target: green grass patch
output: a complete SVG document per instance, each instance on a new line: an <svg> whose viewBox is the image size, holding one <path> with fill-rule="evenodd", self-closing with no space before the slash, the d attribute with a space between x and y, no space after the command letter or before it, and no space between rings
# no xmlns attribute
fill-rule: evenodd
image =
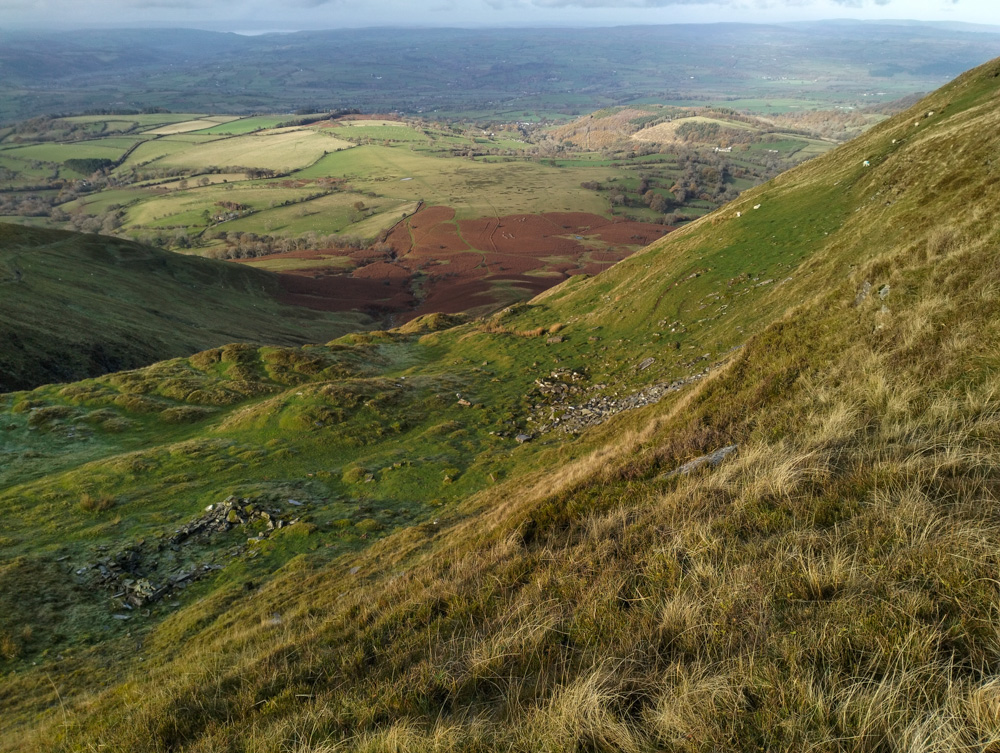
<svg viewBox="0 0 1000 753"><path fill-rule="evenodd" d="M199 133L208 134L241 135L272 128L289 121L289 116L273 115L275 116L257 116L246 118L240 118L199 130Z"/></svg>
<svg viewBox="0 0 1000 753"><path fill-rule="evenodd" d="M310 165L329 152L350 148L351 144L315 131L295 129L276 133L254 134L219 140L194 146L189 149L164 156L158 163L163 166L197 168L205 165L254 167L286 172Z"/></svg>

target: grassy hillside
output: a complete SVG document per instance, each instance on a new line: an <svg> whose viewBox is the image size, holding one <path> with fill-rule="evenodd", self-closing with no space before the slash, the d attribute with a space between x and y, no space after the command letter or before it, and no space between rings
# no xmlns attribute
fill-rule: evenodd
<svg viewBox="0 0 1000 753"><path fill-rule="evenodd" d="M282 305L275 299L280 293L277 277L231 264L181 256L113 238L0 224L0 391L24 389L44 383L72 381L89 376L141 366L163 358L187 354L229 342L246 341L293 344L320 340L364 326L367 320L361 315L329 315Z"/></svg>
<svg viewBox="0 0 1000 753"><path fill-rule="evenodd" d="M995 750L1000 741L1000 622L998 616L998 332L996 151L1000 60L975 70L854 142L785 174L593 278L575 278L524 305L463 325L439 316L310 348L227 347L133 372L3 397L1 620L3 743L10 750L161 750L868 751Z"/></svg>

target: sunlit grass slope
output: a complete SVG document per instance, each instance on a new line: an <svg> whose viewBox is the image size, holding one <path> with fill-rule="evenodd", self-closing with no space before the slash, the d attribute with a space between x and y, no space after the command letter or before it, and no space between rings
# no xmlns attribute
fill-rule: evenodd
<svg viewBox="0 0 1000 753"><path fill-rule="evenodd" d="M522 307L455 327L441 317L308 349L225 349L75 385L5 396L1 421L7 446L2 610L4 744L11 750L481 751L995 751L1000 743L1000 618L998 614L1000 317L996 162L1000 61L971 72L855 142L784 175L592 279L575 279ZM93 563L129 549L124 559L159 585L179 566L209 573L161 601L126 612L108 587L94 587ZM230 494L297 522L262 538L250 524L184 545L174 532ZM593 395L621 396L662 383L679 384L663 398L575 435L535 428ZM686 475L673 473L684 462L735 445L735 453ZM536 435L519 446L515 432Z"/></svg>
<svg viewBox="0 0 1000 753"><path fill-rule="evenodd" d="M274 298L279 293L276 277L233 265L177 255L112 238L0 224L0 390L9 391L57 381L70 381L93 375L144 365L166 357L188 354L216 345L242 340L288 344L318 341L365 325L361 315L327 315L281 305Z"/></svg>

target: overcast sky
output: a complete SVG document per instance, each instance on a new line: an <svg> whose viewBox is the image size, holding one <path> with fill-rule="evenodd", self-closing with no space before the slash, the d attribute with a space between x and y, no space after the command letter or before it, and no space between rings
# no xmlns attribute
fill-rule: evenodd
<svg viewBox="0 0 1000 753"><path fill-rule="evenodd" d="M246 32L281 31L366 26L596 26L730 21L771 22L835 18L935 20L1000 25L1000 2L996 0L715 0L482 0L281 0L0 0L0 28L54 28L138 26L170 26Z"/></svg>

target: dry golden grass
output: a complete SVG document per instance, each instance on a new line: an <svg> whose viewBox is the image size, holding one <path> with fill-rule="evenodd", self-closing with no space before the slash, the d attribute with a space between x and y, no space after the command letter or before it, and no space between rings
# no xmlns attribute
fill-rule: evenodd
<svg viewBox="0 0 1000 753"><path fill-rule="evenodd" d="M86 512L101 512L109 510L115 506L115 499L107 495L93 495L89 493L83 493L80 498L79 504L80 508Z"/></svg>

